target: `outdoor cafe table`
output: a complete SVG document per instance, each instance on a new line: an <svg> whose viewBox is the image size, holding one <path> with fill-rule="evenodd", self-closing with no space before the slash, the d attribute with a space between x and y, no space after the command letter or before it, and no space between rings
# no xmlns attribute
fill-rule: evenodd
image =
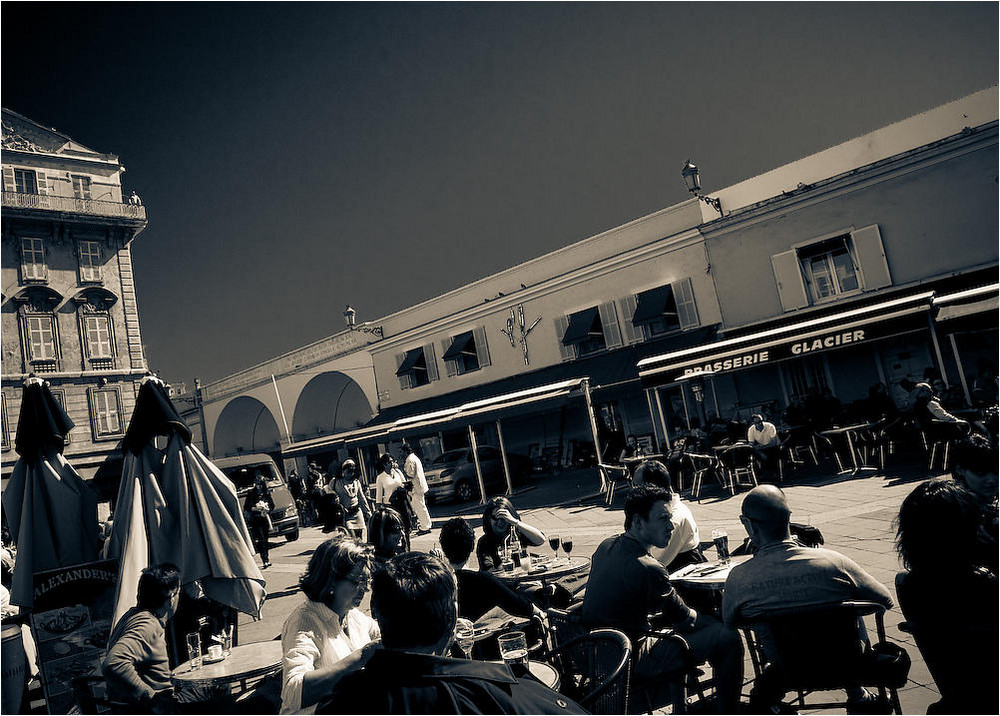
<svg viewBox="0 0 1000 716"><path fill-rule="evenodd" d="M193 693L205 688L231 690L233 685L239 684L242 691L247 688L248 682L275 674L280 671L283 653L280 641L267 641L241 645L232 648L230 654L223 660L213 663L206 663L203 656L203 665L197 669L191 669L191 661L185 662L172 671L171 678L174 685L178 690L190 689Z"/></svg>
<svg viewBox="0 0 1000 716"><path fill-rule="evenodd" d="M533 660L529 660L527 664L527 670L530 674L544 685L553 690L558 691L561 682L558 671L553 667L547 663ZM518 666L512 666L512 670L517 676ZM491 663L505 663L501 660L491 660Z"/></svg>
<svg viewBox="0 0 1000 716"><path fill-rule="evenodd" d="M591 562L590 558L578 556L554 557L556 558L532 555L532 567L530 571L521 566L514 568L511 572L501 569L492 571L494 575L503 582L511 586L531 581L551 582L589 570Z"/></svg>
<svg viewBox="0 0 1000 716"><path fill-rule="evenodd" d="M861 431L869 428L878 423L861 423L848 426L834 428L822 431L818 434L830 440L833 447L841 473L849 472L856 473L862 469L872 469L859 464L857 456L857 450L854 443L854 436ZM840 456L834 439L843 437L850 456L853 469L846 469L844 461L840 460Z"/></svg>
<svg viewBox="0 0 1000 716"><path fill-rule="evenodd" d="M704 592L708 603L712 605L717 612L721 612L721 603L726 581L733 567L750 559L752 555L741 555L731 557L729 564L723 564L717 560L704 563L697 563L688 565L670 574L670 581L680 587Z"/></svg>

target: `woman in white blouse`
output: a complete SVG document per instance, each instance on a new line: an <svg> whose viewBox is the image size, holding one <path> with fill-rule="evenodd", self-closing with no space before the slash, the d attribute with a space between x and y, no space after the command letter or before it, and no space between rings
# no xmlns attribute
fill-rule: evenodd
<svg viewBox="0 0 1000 716"><path fill-rule="evenodd" d="M342 677L361 668L379 646L380 633L377 622L358 609L368 588L370 577L370 549L348 535L338 535L322 543L316 548L300 581L300 586L307 599L286 618L282 635L282 670L281 713L315 713L317 705Z"/></svg>

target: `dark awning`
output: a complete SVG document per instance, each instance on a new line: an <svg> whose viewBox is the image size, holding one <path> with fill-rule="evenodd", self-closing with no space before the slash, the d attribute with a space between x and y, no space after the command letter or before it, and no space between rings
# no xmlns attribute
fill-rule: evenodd
<svg viewBox="0 0 1000 716"><path fill-rule="evenodd" d="M670 284L639 293L637 297L637 307L632 318L632 324L638 326L657 319L665 315L668 304L672 296L672 289Z"/></svg>
<svg viewBox="0 0 1000 716"><path fill-rule="evenodd" d="M473 333L470 331L459 335L454 338L449 348L445 352L441 358L446 361L454 360L460 357L463 352L472 352L467 350L469 343L473 338Z"/></svg>
<svg viewBox="0 0 1000 716"><path fill-rule="evenodd" d="M402 376L412 371L417 362L423 355L423 347L419 347L410 350L406 353L404 359L396 372L396 376Z"/></svg>
<svg viewBox="0 0 1000 716"><path fill-rule="evenodd" d="M598 315L598 308L594 307L571 315L568 327L563 337L562 341L564 345L573 345L586 340L589 336L595 320Z"/></svg>

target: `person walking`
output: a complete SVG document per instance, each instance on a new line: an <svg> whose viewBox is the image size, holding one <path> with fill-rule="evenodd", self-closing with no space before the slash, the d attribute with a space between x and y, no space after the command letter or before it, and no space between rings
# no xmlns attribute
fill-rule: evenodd
<svg viewBox="0 0 1000 716"><path fill-rule="evenodd" d="M404 457L403 471L413 484L413 488L410 494L410 502L418 521L417 536L430 534L432 523L425 501L425 497L428 487L421 461L409 443L404 441L401 446Z"/></svg>
<svg viewBox="0 0 1000 716"><path fill-rule="evenodd" d="M266 569L271 566L269 559L269 535L272 525L270 513L274 508L274 503L265 479L262 475L258 475L254 486L247 495L243 507L248 527L255 547L262 559L262 567Z"/></svg>
<svg viewBox="0 0 1000 716"><path fill-rule="evenodd" d="M348 458L341 465L337 476L333 481L333 489L342 509L344 526L358 539L362 538L363 531L372 513L364 488L358 476L357 465L353 459Z"/></svg>

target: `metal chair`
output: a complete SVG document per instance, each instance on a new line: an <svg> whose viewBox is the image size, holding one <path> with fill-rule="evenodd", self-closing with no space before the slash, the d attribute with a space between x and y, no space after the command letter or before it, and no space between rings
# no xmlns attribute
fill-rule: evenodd
<svg viewBox="0 0 1000 716"><path fill-rule="evenodd" d="M574 700L592 714L623 714L628 712L629 691L632 647L628 638L624 633L613 629L597 629L562 644L540 658L550 663L559 671L561 684L560 691Z"/></svg>
<svg viewBox="0 0 1000 716"><path fill-rule="evenodd" d="M598 467L605 493L605 503L610 506L613 501L616 487L619 482L627 482L631 483L632 477L628 468L624 466L609 465L599 462Z"/></svg>
<svg viewBox="0 0 1000 716"><path fill-rule="evenodd" d="M741 444L730 447L720 454L719 459L726 471L732 492L741 485L756 487L758 483L755 465L755 452L750 444ZM748 477L747 481L740 480Z"/></svg>
<svg viewBox="0 0 1000 716"><path fill-rule="evenodd" d="M781 442L778 462L780 481L784 481L786 459L791 466L805 465L804 455L808 455L812 459L814 466L818 466L818 459L813 444L813 437L808 428L804 427L790 429L785 439Z"/></svg>
<svg viewBox="0 0 1000 716"><path fill-rule="evenodd" d="M725 479L725 474L720 468L720 461L713 455L694 453L686 453L693 472L693 477L691 489L691 496L696 499L700 499L700 494L705 476L709 474L714 475L722 487L733 494L733 486Z"/></svg>
<svg viewBox="0 0 1000 716"><path fill-rule="evenodd" d="M755 676L755 692L769 691L777 699L790 690L798 693L797 709L841 709L845 702L806 703L805 698L812 692L842 689L855 686L873 686L878 688L880 697L890 705L894 713L902 713L897 691L905 682L910 663L891 667L881 660L859 625L861 617L875 615L879 649L886 643L884 624L884 606L872 602L846 601L840 603L772 609L739 624L748 645ZM768 634L772 653L765 654L759 635Z"/></svg>
<svg viewBox="0 0 1000 716"><path fill-rule="evenodd" d="M942 456L941 471L947 471L950 452L953 445L968 437L968 424L949 422L937 420L931 420L924 428L926 442L930 445L930 454L928 466L928 470L932 470L939 450Z"/></svg>

